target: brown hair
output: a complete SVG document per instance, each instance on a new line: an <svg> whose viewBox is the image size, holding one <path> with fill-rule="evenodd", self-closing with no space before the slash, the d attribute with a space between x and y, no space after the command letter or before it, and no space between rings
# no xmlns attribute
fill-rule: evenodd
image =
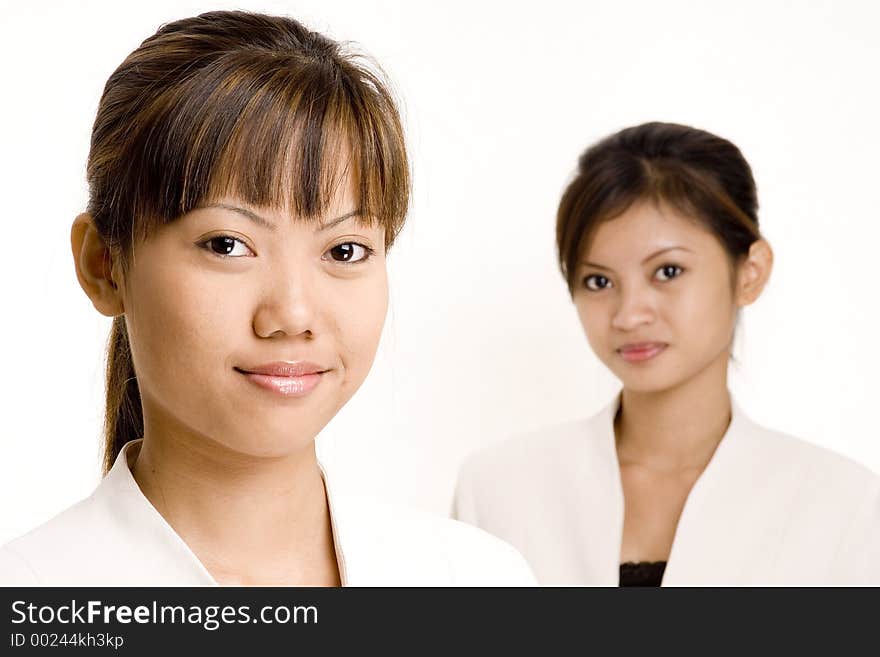
<svg viewBox="0 0 880 657"><path fill-rule="evenodd" d="M699 221L714 233L734 262L749 251L750 245L759 239L757 191L750 166L736 146L727 140L702 130L678 124L652 122L624 129L603 139L589 148L580 156L576 175L563 194L557 213L556 236L560 269L572 294L575 288L578 262L598 224L623 214L636 201L647 199L667 203L685 215Z"/></svg>
<svg viewBox="0 0 880 657"><path fill-rule="evenodd" d="M404 221L409 201L410 179L402 127L394 99L377 66L343 45L310 30L290 18L235 11L217 11L165 24L127 57L106 82L93 129L87 171L90 194L88 209L103 240L127 268L137 240L201 205L229 194L260 207L285 208L292 215L310 220L320 217L338 184L350 177L357 183L360 216L385 228L386 248L391 246ZM124 443L143 435L142 406L123 316L114 318L108 346L105 424L104 472L110 469Z"/></svg>

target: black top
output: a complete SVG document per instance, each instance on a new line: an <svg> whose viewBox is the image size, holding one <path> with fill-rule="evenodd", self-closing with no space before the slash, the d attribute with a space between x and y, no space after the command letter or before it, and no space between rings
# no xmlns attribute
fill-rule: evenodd
<svg viewBox="0 0 880 657"><path fill-rule="evenodd" d="M662 579L667 563L664 561L656 562L627 562L620 564L619 573L619 586L642 586L647 587L652 586L656 587L661 585Z"/></svg>

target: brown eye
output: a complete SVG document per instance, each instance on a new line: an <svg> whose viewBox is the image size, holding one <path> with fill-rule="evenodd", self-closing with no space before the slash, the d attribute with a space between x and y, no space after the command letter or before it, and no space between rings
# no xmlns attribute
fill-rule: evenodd
<svg viewBox="0 0 880 657"><path fill-rule="evenodd" d="M201 244L202 247L221 257L239 257L246 256L253 253L251 251L243 241L227 235L221 235L210 238Z"/></svg>
<svg viewBox="0 0 880 657"><path fill-rule="evenodd" d="M607 277L600 275L594 275L596 274L585 277L584 282L584 286L591 291L599 291L611 286L611 282Z"/></svg>
<svg viewBox="0 0 880 657"><path fill-rule="evenodd" d="M683 273L683 269L678 266L669 264L661 266L656 272L654 277L663 282L664 281L670 280L679 276Z"/></svg>
<svg viewBox="0 0 880 657"><path fill-rule="evenodd" d="M358 262L365 260L372 254L372 250L365 246L354 242L345 242L332 247L327 253L330 259L337 262L351 263Z"/></svg>

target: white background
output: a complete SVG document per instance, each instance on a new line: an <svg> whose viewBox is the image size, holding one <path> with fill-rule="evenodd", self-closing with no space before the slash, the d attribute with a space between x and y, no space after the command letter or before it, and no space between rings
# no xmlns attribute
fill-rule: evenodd
<svg viewBox="0 0 880 657"><path fill-rule="evenodd" d="M880 356L877 267L880 226L877 195L880 44L876 33L880 12L874 2L643 2L438 3L340 1L207 3L153 0L149 3L91 2L5 2L0 13L0 184L2 188L2 374L0 384L0 543L34 526L90 492L98 481L103 393L103 355L109 320L98 315L76 283L68 239L71 219L86 206L85 166L90 129L105 80L125 56L164 22L216 8L245 8L290 15L335 38L356 41L382 63L402 97L414 172L414 202L408 226L390 257L392 305L376 364L364 387L321 435L324 458L351 487L446 513L457 467L468 452L509 435L592 413L608 401L618 385L591 354L555 264L553 237L555 207L581 149L608 132L650 119L691 123L733 140L750 160L758 182L763 230L776 250L776 269L764 297L744 314L731 385L742 407L764 424L830 447L880 472L880 436L876 426Z"/></svg>

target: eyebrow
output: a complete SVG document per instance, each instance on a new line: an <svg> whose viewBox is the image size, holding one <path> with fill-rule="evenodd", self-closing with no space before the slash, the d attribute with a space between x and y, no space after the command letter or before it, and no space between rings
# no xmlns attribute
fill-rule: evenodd
<svg viewBox="0 0 880 657"><path fill-rule="evenodd" d="M351 218L360 216L360 210L353 210L334 219L319 225L318 230L319 232L327 230Z"/></svg>
<svg viewBox="0 0 880 657"><path fill-rule="evenodd" d="M276 231L276 225L267 219L249 209L233 205L222 203L214 203L200 207L207 208L218 208L228 210L239 214L247 218L262 227L272 231ZM317 230L319 232L327 230L349 219L360 215L360 210L354 210L336 218L318 225Z"/></svg>
<svg viewBox="0 0 880 657"><path fill-rule="evenodd" d="M680 250L692 253L694 251L682 246L672 246L670 247L666 247L655 252L643 259L641 264L644 264L656 257L667 252L675 250ZM613 271L611 268L587 261L581 263L585 266L608 271Z"/></svg>
<svg viewBox="0 0 880 657"><path fill-rule="evenodd" d="M237 206L223 203L214 203L200 207L207 208L218 208L223 209L237 213L247 218L262 227L272 231L276 230L275 224L251 210Z"/></svg>

